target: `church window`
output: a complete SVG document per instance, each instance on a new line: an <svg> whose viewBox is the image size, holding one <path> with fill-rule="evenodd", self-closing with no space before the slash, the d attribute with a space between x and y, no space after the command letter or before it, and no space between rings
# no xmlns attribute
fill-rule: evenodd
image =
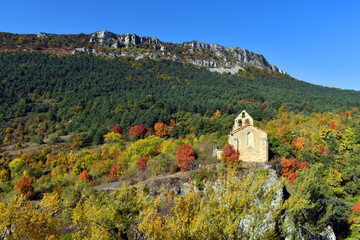
<svg viewBox="0 0 360 240"><path fill-rule="evenodd" d="M249 149L249 147L252 148L254 147L254 136L252 132L248 132L247 134L246 141L247 144L246 144Z"/></svg>

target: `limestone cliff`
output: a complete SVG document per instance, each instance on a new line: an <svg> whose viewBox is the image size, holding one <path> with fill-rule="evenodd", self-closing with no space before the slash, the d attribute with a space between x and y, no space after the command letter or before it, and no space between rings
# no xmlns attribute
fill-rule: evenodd
<svg viewBox="0 0 360 240"><path fill-rule="evenodd" d="M122 50L116 54L116 50L113 54L123 56L132 56L136 58L141 58L147 55L151 58L162 58L185 62L200 66L206 67L211 71L235 73L244 67L249 66L255 67L285 74L286 72L269 63L261 54L254 53L248 50L237 47L226 47L216 44L209 44L196 41L186 42L178 44L163 42L156 38L152 37L141 37L134 34L129 34L119 35L106 30L96 32L91 35L90 42L92 44L96 47L103 47ZM145 49L149 51L142 51Z"/></svg>

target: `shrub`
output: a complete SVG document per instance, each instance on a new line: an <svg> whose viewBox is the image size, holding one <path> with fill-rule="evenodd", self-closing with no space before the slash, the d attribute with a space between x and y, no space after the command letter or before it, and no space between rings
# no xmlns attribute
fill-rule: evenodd
<svg viewBox="0 0 360 240"><path fill-rule="evenodd" d="M191 146L187 144L183 144L177 148L176 155L177 162L179 167L182 172L186 171L186 170L195 159L194 155L194 151L192 147Z"/></svg>
<svg viewBox="0 0 360 240"><path fill-rule="evenodd" d="M113 180L117 180L120 175L119 171L120 167L115 163L114 163L109 174L109 177L113 179Z"/></svg>
<svg viewBox="0 0 360 240"><path fill-rule="evenodd" d="M240 155L239 151L235 151L234 147L230 144L228 144L223 147L223 154L225 158L224 160L227 165L234 168L235 164L239 164L239 155Z"/></svg>
<svg viewBox="0 0 360 240"><path fill-rule="evenodd" d="M136 168L140 170L145 170L146 168L147 163L149 159L146 155L145 157L139 158L139 159L136 164Z"/></svg>
<svg viewBox="0 0 360 240"><path fill-rule="evenodd" d="M151 172L151 173L156 175L160 173L162 173L169 172L171 163L175 158L175 157L173 154L163 153L151 159L147 162L147 167ZM177 168L177 163L176 166Z"/></svg>
<svg viewBox="0 0 360 240"><path fill-rule="evenodd" d="M119 126L117 125L116 124L112 130L113 132L118 133L120 134L121 132L121 130Z"/></svg>
<svg viewBox="0 0 360 240"><path fill-rule="evenodd" d="M78 181L85 180L87 182L91 183L93 182L90 176L86 170L84 170L79 176Z"/></svg>
<svg viewBox="0 0 360 240"><path fill-rule="evenodd" d="M32 138L31 137L31 142L33 142L39 144L43 144L44 143L43 139L44 138L40 136L36 136Z"/></svg>
<svg viewBox="0 0 360 240"><path fill-rule="evenodd" d="M107 133L107 134L102 137L104 137L104 141L107 143L112 142L121 142L123 141L122 136L122 135L116 132L111 132Z"/></svg>
<svg viewBox="0 0 360 240"><path fill-rule="evenodd" d="M28 197L30 197L34 196L34 189L33 185L34 181L32 177L29 177L23 176L21 180L16 186L16 187L20 192L20 194L22 194Z"/></svg>
<svg viewBox="0 0 360 240"><path fill-rule="evenodd" d="M146 134L148 130L145 125L141 124L142 125L136 125L129 129L129 134L134 137L134 136L138 136L137 137L142 139Z"/></svg>
<svg viewBox="0 0 360 240"><path fill-rule="evenodd" d="M23 162L22 158L15 158L14 160L9 163L9 167L12 175L15 175L21 168L24 164L24 160Z"/></svg>
<svg viewBox="0 0 360 240"><path fill-rule="evenodd" d="M42 168L38 167L39 168L36 168L34 172L34 176L37 180L39 178L43 175L43 171Z"/></svg>
<svg viewBox="0 0 360 240"><path fill-rule="evenodd" d="M0 169L0 183L5 182L8 180L9 180L10 176L9 171L6 169Z"/></svg>
<svg viewBox="0 0 360 240"><path fill-rule="evenodd" d="M54 136L50 137L49 142L50 144L54 144L62 142L62 140L59 135Z"/></svg>

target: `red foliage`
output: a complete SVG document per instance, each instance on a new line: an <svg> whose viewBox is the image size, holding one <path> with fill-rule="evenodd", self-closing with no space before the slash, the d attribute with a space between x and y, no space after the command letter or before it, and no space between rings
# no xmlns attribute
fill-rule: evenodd
<svg viewBox="0 0 360 240"><path fill-rule="evenodd" d="M288 178L290 183L294 182L295 181L297 176L296 171L299 169L303 170L304 169L308 168L308 165L306 161L299 163L296 158L290 158L288 159L284 157L281 159L282 171L281 169L281 174Z"/></svg>
<svg viewBox="0 0 360 240"><path fill-rule="evenodd" d="M191 146L187 144L183 144L177 148L176 153L177 162L179 167L182 172L186 171L186 170L195 159L194 155L194 151L192 147Z"/></svg>
<svg viewBox="0 0 360 240"><path fill-rule="evenodd" d="M140 138L143 138L147 132L149 130L145 127L146 126L142 124L140 125L136 125L129 129L129 133L131 136L136 135Z"/></svg>
<svg viewBox="0 0 360 240"><path fill-rule="evenodd" d="M34 189L33 185L34 181L32 177L29 177L23 176L19 183L16 186L16 188L21 192L19 193L28 196L26 197L30 197L34 196Z"/></svg>
<svg viewBox="0 0 360 240"><path fill-rule="evenodd" d="M161 122L162 123L157 123L154 125L154 129L156 133L156 136L163 137L167 134L164 131L166 126L165 124Z"/></svg>
<svg viewBox="0 0 360 240"><path fill-rule="evenodd" d="M239 151L235 151L234 147L230 144L228 144L223 147L223 152L226 159L226 163L227 165L232 167L237 163L239 162L239 158L240 154Z"/></svg>
<svg viewBox="0 0 360 240"><path fill-rule="evenodd" d="M119 176L118 175L118 170L120 169L118 165L115 163L113 164L115 165L113 165L109 174L109 177L113 179L113 180L117 180Z"/></svg>
<svg viewBox="0 0 360 240"><path fill-rule="evenodd" d="M149 159L146 155L145 157L139 158L138 162L136 164L137 169L141 170L145 170L147 163Z"/></svg>
<svg viewBox="0 0 360 240"><path fill-rule="evenodd" d="M333 130L337 130L337 127L335 123L333 122L335 121L332 121L330 122L330 126Z"/></svg>
<svg viewBox="0 0 360 240"><path fill-rule="evenodd" d="M308 168L308 164L305 160L304 162L300 163L299 167L301 170L306 169Z"/></svg>
<svg viewBox="0 0 360 240"><path fill-rule="evenodd" d="M148 127L146 134L148 136L152 136L153 134L151 129L149 128Z"/></svg>
<svg viewBox="0 0 360 240"><path fill-rule="evenodd" d="M81 181L82 179L86 181L86 182L93 183L93 182L90 176L86 170L84 170L79 176L78 181Z"/></svg>
<svg viewBox="0 0 360 240"><path fill-rule="evenodd" d="M319 146L315 146L315 147L319 152L320 156L322 156L325 152L328 156L329 155L332 153L328 150L330 149L326 149L321 145Z"/></svg>
<svg viewBox="0 0 360 240"><path fill-rule="evenodd" d="M360 202L359 202L357 203L353 206L354 213L355 212L359 212L360 210Z"/></svg>
<svg viewBox="0 0 360 240"><path fill-rule="evenodd" d="M352 112L353 111L348 110L346 111L345 112L346 116L349 117Z"/></svg>
<svg viewBox="0 0 360 240"><path fill-rule="evenodd" d="M175 121L171 120L169 126L167 128L168 133L170 134L172 129L175 124Z"/></svg>
<svg viewBox="0 0 360 240"><path fill-rule="evenodd" d="M117 125L116 124L112 130L113 132L120 133L121 131L120 127Z"/></svg>
<svg viewBox="0 0 360 240"><path fill-rule="evenodd" d="M265 104L260 104L260 108L264 111L267 107Z"/></svg>

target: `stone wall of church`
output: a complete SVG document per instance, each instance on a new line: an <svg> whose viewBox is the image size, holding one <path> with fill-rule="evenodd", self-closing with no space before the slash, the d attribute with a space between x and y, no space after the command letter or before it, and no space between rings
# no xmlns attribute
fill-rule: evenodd
<svg viewBox="0 0 360 240"><path fill-rule="evenodd" d="M234 146L234 150L239 150L240 154L239 160L246 162L268 162L268 144L267 133L253 126L249 126L233 134L229 134L229 138L228 143Z"/></svg>

